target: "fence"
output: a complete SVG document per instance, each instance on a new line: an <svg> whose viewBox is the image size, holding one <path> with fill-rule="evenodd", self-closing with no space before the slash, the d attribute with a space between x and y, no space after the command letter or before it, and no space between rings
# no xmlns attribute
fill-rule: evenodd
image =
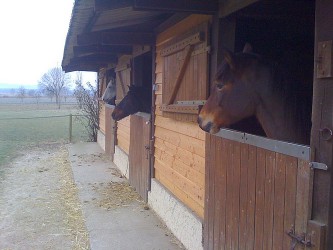
<svg viewBox="0 0 333 250"><path fill-rule="evenodd" d="M0 118L0 165L5 161L21 150L33 146L38 146L55 143L62 143L84 141L88 141L89 139L88 132L85 126L87 124L87 120L85 116L80 114L68 114L67 111L62 111L67 114L63 114L58 111L47 110L49 111L33 111L30 113L24 112L24 117L20 114L13 116L13 113L8 114L8 118L4 113Z"/></svg>

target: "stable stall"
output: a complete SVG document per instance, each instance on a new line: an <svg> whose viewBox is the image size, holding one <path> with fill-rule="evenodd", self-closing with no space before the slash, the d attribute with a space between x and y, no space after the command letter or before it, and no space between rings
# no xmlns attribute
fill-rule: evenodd
<svg viewBox="0 0 333 250"><path fill-rule="evenodd" d="M65 71L99 71L99 97L103 96L112 75L116 84L116 93L114 106L100 101L100 128L98 141L136 190L188 249L328 249L333 244L332 197L331 187L332 147L332 44L333 28L328 24L332 22L333 4L320 1L271 1L243 0L179 1L175 2L140 0L131 1L77 0L74 5L72 18L66 42L62 66ZM225 48L239 53L247 42L251 43L254 52L290 69L301 84L297 86L304 101L309 94L312 101L312 115L299 126L300 131L312 122L311 135L309 130L303 144L294 143L299 141L272 139L265 128L256 117L250 117L230 126L234 130L222 129L216 134L205 133L197 124L198 114L216 87L214 80L220 64L225 58ZM115 122L112 118L114 112L131 93L130 86L145 87L149 93L150 111L134 113ZM311 100L309 105L303 105L304 112L311 109ZM284 97L289 99L287 91Z"/></svg>

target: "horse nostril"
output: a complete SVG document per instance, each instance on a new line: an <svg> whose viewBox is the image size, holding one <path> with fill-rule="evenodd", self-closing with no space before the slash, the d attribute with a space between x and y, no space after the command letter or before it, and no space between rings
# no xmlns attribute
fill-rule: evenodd
<svg viewBox="0 0 333 250"><path fill-rule="evenodd" d="M204 131L209 132L210 132L211 129L213 124L212 122L208 122L203 128Z"/></svg>

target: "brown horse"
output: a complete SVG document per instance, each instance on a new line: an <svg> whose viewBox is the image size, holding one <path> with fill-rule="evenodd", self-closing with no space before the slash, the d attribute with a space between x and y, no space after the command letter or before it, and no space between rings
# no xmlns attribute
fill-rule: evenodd
<svg viewBox="0 0 333 250"><path fill-rule="evenodd" d="M124 118L137 112L141 112L150 113L151 111L151 96L152 92L150 88L143 87L131 85L130 87L129 85L129 90L126 95L122 100L115 108L112 114L112 118L116 121L118 121Z"/></svg>
<svg viewBox="0 0 333 250"><path fill-rule="evenodd" d="M290 78L286 71L274 63L267 61L259 55L252 53L252 47L247 44L242 53L235 54L228 51L224 52L224 60L217 70L216 76L212 87L211 94L199 114L198 121L200 127L207 132L212 133L217 133L222 126L226 128L244 119L254 115L257 119L268 137L279 140L308 144L310 130L311 128L311 98L309 101L304 94L305 83L300 87L294 79Z"/></svg>

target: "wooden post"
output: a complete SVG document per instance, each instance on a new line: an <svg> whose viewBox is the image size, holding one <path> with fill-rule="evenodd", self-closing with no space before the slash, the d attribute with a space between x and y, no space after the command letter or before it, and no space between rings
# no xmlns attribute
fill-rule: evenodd
<svg viewBox="0 0 333 250"><path fill-rule="evenodd" d="M72 140L72 114L70 114L69 117L69 141L71 144Z"/></svg>
<svg viewBox="0 0 333 250"><path fill-rule="evenodd" d="M333 188L332 183L333 173L332 169L333 165L333 144L332 140L325 140L319 130L324 128L333 129L333 122L332 118L333 110L333 77L328 77L324 78L318 77L317 72L320 61L318 55L318 46L320 42L333 40L333 1L316 1L315 39L315 53L314 60L315 64L314 71L313 101L312 116L311 146L312 154L312 160L318 162L327 164L329 171L315 170L314 175L313 197L312 220L322 223L327 225L326 238L326 244L325 249L330 249L333 245Z"/></svg>

